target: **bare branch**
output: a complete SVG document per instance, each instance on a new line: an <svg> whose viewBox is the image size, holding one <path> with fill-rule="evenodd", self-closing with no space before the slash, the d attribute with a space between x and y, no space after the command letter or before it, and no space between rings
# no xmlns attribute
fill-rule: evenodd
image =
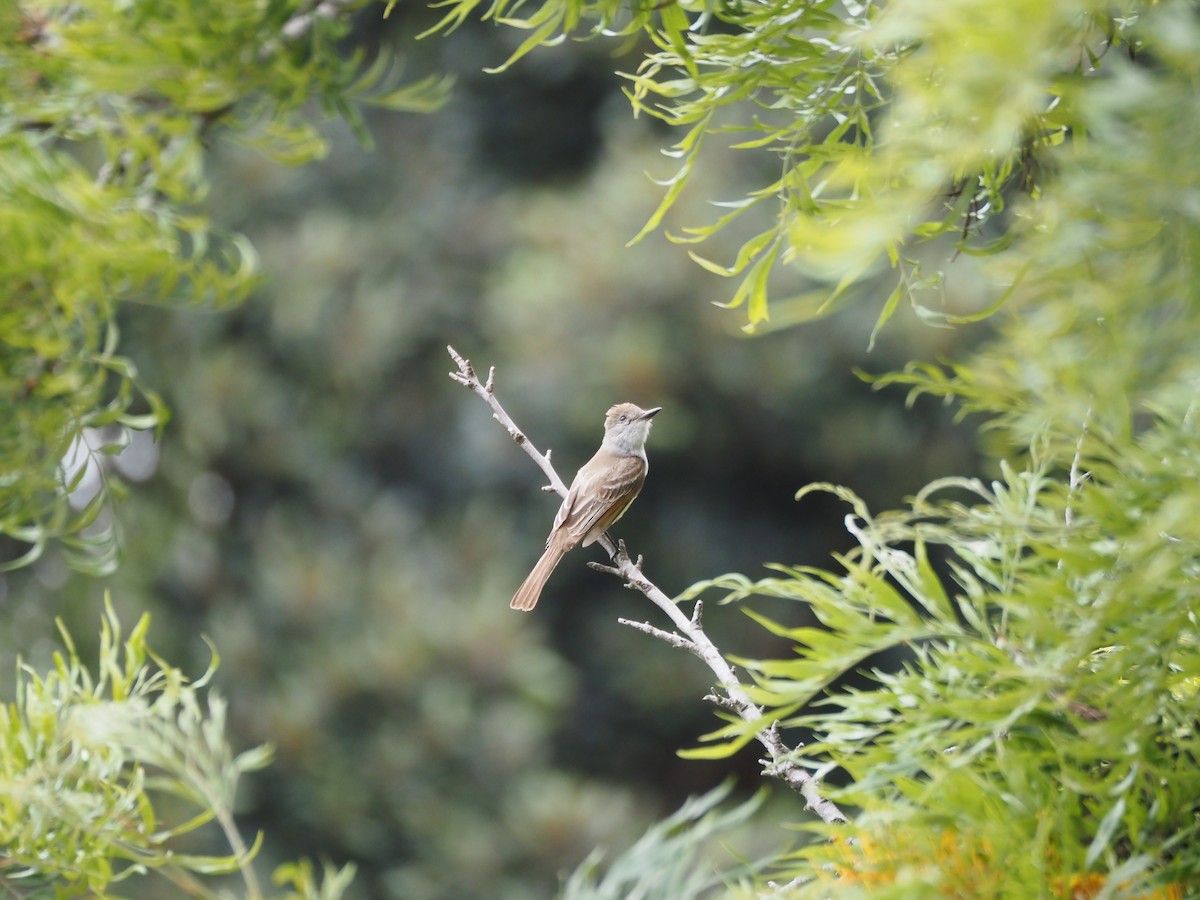
<svg viewBox="0 0 1200 900"><path fill-rule="evenodd" d="M447 351L458 367L458 371L449 373L451 379L471 390L491 406L494 418L508 431L510 436L539 466L546 475L552 490L562 496L566 496L567 488L558 476L550 462L549 453L542 455L516 425L496 399L494 394L495 376L495 368L491 367L486 383L480 382L470 361L457 353L452 346L448 346ZM605 545L612 555L611 541Z"/></svg>
<svg viewBox="0 0 1200 900"><path fill-rule="evenodd" d="M779 732L779 722L775 721L769 728L759 732L759 739L771 754L771 758L761 760L764 775L781 779L805 798L807 807L812 810L824 821L828 823L848 821L834 803L820 794L820 779L815 777L793 759L794 751L786 746Z"/></svg>
<svg viewBox="0 0 1200 900"><path fill-rule="evenodd" d="M848 821L833 802L821 796L820 781L794 760L794 751L782 741L777 723L763 728L764 713L749 697L730 665L704 631L702 624L702 605L698 599L690 617L642 573L643 558L631 559L623 541L615 542L606 534L598 541L610 555L610 565L588 562L589 567L625 580L627 586L642 593L672 621L676 631L667 631L646 623L619 619L621 623L695 655L712 671L725 696L719 699L715 692L707 697L758 728L757 739L770 756L764 763L764 774L781 779L804 797L807 807L828 823ZM549 453L541 454L516 425L495 397L495 370L490 368L487 382L481 383L471 363L451 347L446 347L458 370L449 374L453 380L471 390L488 404L495 418L545 473L553 491L564 497L568 490L550 463Z"/></svg>
<svg viewBox="0 0 1200 900"><path fill-rule="evenodd" d="M691 642L675 633L666 631L653 626L646 622L640 622L618 617L618 623L628 626L665 642L677 648L695 652Z"/></svg>

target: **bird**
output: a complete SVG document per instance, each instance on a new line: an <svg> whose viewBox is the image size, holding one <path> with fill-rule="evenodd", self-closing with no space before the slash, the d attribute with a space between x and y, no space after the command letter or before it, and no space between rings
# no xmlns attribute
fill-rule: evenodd
<svg viewBox="0 0 1200 900"><path fill-rule="evenodd" d="M605 416L603 441L594 456L578 470L557 513L544 552L513 597L510 606L515 610L530 611L535 607L547 580L566 553L580 545L586 547L592 544L620 519L643 487L648 469L645 445L654 418L663 408L642 409L631 403L621 403L610 407Z"/></svg>

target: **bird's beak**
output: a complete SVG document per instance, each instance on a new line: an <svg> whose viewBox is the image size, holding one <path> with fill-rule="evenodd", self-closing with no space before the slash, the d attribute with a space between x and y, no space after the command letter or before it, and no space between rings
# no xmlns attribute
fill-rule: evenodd
<svg viewBox="0 0 1200 900"><path fill-rule="evenodd" d="M658 413L662 410L662 407L656 407L651 409L650 409L643 412L640 418L645 419L651 419Z"/></svg>

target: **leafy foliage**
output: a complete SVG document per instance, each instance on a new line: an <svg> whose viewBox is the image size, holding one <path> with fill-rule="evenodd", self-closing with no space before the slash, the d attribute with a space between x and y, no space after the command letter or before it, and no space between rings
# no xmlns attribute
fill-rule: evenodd
<svg viewBox="0 0 1200 900"><path fill-rule="evenodd" d="M879 844L922 832L969 843L1004 896L1099 868L1119 882L1187 882L1196 877L1195 835L1200 659L1195 617L1194 524L1172 505L1105 489L1103 461L1095 459L1087 489L1072 488L1036 469L1006 472L995 484L949 479L920 494L909 512L873 518L857 499L848 522L860 546L841 560L843 572L778 567L781 577L750 583L734 576L701 586L788 598L809 604L820 625L795 628L750 613L772 631L795 642L797 659L744 662L757 676L756 698L788 724L813 729L820 737L803 748L803 759L815 768L834 761L854 779L841 798L865 810L857 825ZM1128 472L1134 485L1173 480L1178 457L1141 456L1145 470ZM963 853L930 862L920 878L950 878ZM944 553L952 585L946 585L929 560L930 546ZM870 672L871 688L843 682L853 672ZM903 651L902 666L880 664L884 653ZM822 862L841 850L827 847L812 852ZM1182 478L1195 479L1193 459ZM937 499L946 492L965 499Z"/></svg>
<svg viewBox="0 0 1200 900"><path fill-rule="evenodd" d="M853 505L846 525L858 544L835 571L778 566L779 577L751 582L737 575L694 588L724 588L732 600L759 593L802 601L818 622L798 628L756 616L767 628L794 641L797 658L748 662L767 713L818 733L802 754L814 768L836 762L853 780L839 795L863 810L854 828L862 840L850 855L841 843L811 847L801 871L883 872L881 896L960 883L968 862L998 897L1089 881L1093 890L1144 896L1197 882L1197 723L1200 719L1200 625L1197 621L1195 505L1200 501L1196 392L1200 380L1195 255L1199 224L1183 198L1195 197L1196 163L1179 155L1196 138L1194 117L1177 114L1192 103L1200 70L1183 46L1200 47L1195 21L1164 4L1139 28L1157 63L1152 73L1123 62L1071 100L1084 129L1076 146L1049 156L1058 173L1037 201L1023 204L1019 236L994 261L1015 274L1009 315L979 354L949 367L922 363L878 380L959 402L964 412L982 414L995 446L1000 475L993 482L951 478L928 485L905 511L874 516L848 490L834 489ZM868 675L867 686L846 677Z"/></svg>
<svg viewBox="0 0 1200 900"><path fill-rule="evenodd" d="M162 427L168 414L153 389L141 383L134 363L118 354L117 312L127 302L226 305L244 298L256 282L256 257L246 240L214 225L195 208L207 190L204 153L217 127L283 161L296 165L322 156L325 145L305 106L313 99L358 126L353 101L381 103L396 108L428 109L441 98L443 84L431 80L391 90L389 59L382 57L364 71L361 58L337 50L349 28L343 11L361 2L333 3L333 17L300 0L267 4L246 0L218 5L190 0L61 3L21 0L0 10L0 221L7 249L0 264L0 286L6 298L0 320L0 534L12 539L3 566L24 565L41 554L50 540L62 539L78 565L102 571L114 565L115 535L107 506L120 489L107 459L121 450L128 430ZM101 473L100 490L71 497L85 475ZM62 463L71 453L87 460L71 467Z"/></svg>
<svg viewBox="0 0 1200 900"><path fill-rule="evenodd" d="M1189 3L987 2L672 4L620 20L614 6L550 0L517 24L533 32L518 54L559 36L544 21L644 30L655 44L627 91L636 108L686 130L671 151L682 162L647 229L659 227L716 133L747 133L740 147L777 156L779 178L731 204L713 225L684 231L678 240L700 242L763 203L774 210L772 225L749 239L728 266L695 257L712 272L741 279L728 305L747 307L750 329L767 322L771 273L783 262L830 284L783 303L789 323L826 313L854 297L884 263L900 276L878 315L878 330L906 298L935 324L964 323L994 315L995 334L974 355L947 366L921 360L876 382L942 398L984 418L996 479L943 479L920 491L906 510L874 516L851 491L817 484L852 503L846 524L857 545L834 569L777 566L777 577L754 581L735 575L696 585L684 598L718 588L732 601L760 594L797 600L816 621L800 627L749 613L796 647L793 659L745 661L766 716L817 734L797 755L816 771L840 766L851 782L836 793L861 814L836 842L814 844L797 854L798 895L826 896L832 872L840 887L881 896L960 895L964 880L987 896L1175 895L1200 881L1196 726L1200 718L1200 623L1196 621L1200 328L1197 140L1200 28ZM970 300L952 295L945 257L975 255L988 293ZM730 753L750 736L743 722L708 736ZM939 309L918 300L931 289L943 299Z"/></svg>
<svg viewBox="0 0 1200 900"><path fill-rule="evenodd" d="M4 786L0 808L0 884L13 896L110 896L116 885L155 871L194 895L216 895L204 882L211 876L240 872L248 897L262 896L251 863L259 845L247 846L232 822L232 808L238 777L266 765L271 754L264 746L235 756L224 738L226 703L206 688L215 666L194 682L155 656L145 641L150 619L145 615L125 640L110 605L102 625L99 663L94 673L84 666L64 628L65 653L56 653L53 670L43 677L24 664L18 670L15 702L0 707L0 778ZM289 897L337 898L347 884L351 871L328 871L322 884L305 864L282 868L277 879L297 889ZM224 832L231 852L222 856L187 853L182 839L212 822Z"/></svg>
<svg viewBox="0 0 1200 900"><path fill-rule="evenodd" d="M1129 3L1123 15L1094 0L997 4L971 0L932 4L918 0L885 4L859 0L631 4L548 0L520 19L513 4L496 0L483 16L531 32L502 69L541 44L557 43L565 36L646 35L653 45L636 72L625 74L634 111L656 117L684 133L666 154L680 161L657 210L637 237L659 227L703 160L706 144L716 136L737 135L731 146L771 159L777 175L741 199L714 202L726 211L710 224L683 228L672 240L700 244L752 210L765 210L769 226L745 240L733 261L722 263L691 254L706 270L739 280L727 305L746 308L749 330L761 329L770 319L769 287L776 269L787 265L820 285L775 303L777 318L792 325L836 310L885 263L896 271L895 287L882 305L877 327L887 323L905 298L923 315L937 322L972 320L980 313L931 308L922 297L945 293L945 268L928 264L932 253L995 254L1026 232L1011 206L1023 196L1040 198L1054 170L1053 151L1066 143L1078 150L1089 126L1078 104L1106 55L1134 54L1142 39L1134 33L1139 11L1159 4ZM448 11L437 27L451 31L480 6L476 0L446 0ZM1009 295L1002 288L981 310L990 312Z"/></svg>
<svg viewBox="0 0 1200 900"><path fill-rule="evenodd" d="M685 802L679 810L651 827L635 844L608 863L605 871L601 872L602 853L596 852L575 870L566 881L561 896L566 900L624 900L637 897L668 897L680 900L730 895L739 884L744 891L749 889L749 878L766 865L762 862L738 860L725 869L710 868L705 852L712 841L722 838L752 817L761 805L762 795L756 796L728 810L720 811L716 808L730 793L731 785L726 784Z"/></svg>

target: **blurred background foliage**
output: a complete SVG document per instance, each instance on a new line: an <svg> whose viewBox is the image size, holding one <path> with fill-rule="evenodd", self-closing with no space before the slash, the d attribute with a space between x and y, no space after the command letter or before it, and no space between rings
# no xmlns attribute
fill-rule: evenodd
<svg viewBox="0 0 1200 900"><path fill-rule="evenodd" d="M235 747L275 744L275 764L241 783L238 812L248 829L265 829L267 862L304 855L358 863L357 897L546 897L595 846L625 846L651 822L733 771L747 793L759 785L752 751L726 763L681 762L674 754L713 726L700 664L615 624L617 616L646 617L644 601L573 560L556 573L535 616L513 615L505 602L536 557L555 508L532 467L480 405L446 377L448 342L482 366L496 365L505 406L567 476L595 449L604 408L620 400L665 406L651 440L649 485L619 530L668 592L728 570L754 571L766 560L816 564L847 545L840 505L816 497L795 505L793 491L816 478L850 484L874 507L890 507L935 476L974 470L973 434L932 401L904 411L896 393L876 394L851 373L856 365L880 372L947 355L978 333L929 328L903 308L867 354L877 309L850 308L803 329L744 339L741 314L714 308L730 290L656 233L626 249L660 199L648 176L667 178L677 165L659 152L670 139L660 124L631 117L615 68L629 69L643 46L588 43L541 49L498 77L480 71L509 57L517 40L509 30L469 23L445 39L414 41L436 19L416 6L398 6L386 22L376 6L358 11L340 52L398 49L407 79L454 74L452 98L434 115L362 114L374 149L365 150L350 122L327 122L328 157L303 168L286 168L247 141L212 139L205 213L252 242L265 279L246 303L232 310L130 305L120 310L121 347L174 416L159 442L139 433L116 464L135 485L118 515L121 567L101 580L76 574L54 546L32 568L3 575L3 652L44 664L57 639L52 617L62 615L79 641L93 632L105 586L124 621L150 610L156 648L184 670L205 671L208 635L223 657L214 682L229 699L229 735ZM772 163L715 147L666 219L667 228L710 218L708 199L736 197L772 178ZM726 650L753 657L782 652L785 645L732 610L712 609L707 624ZM799 816L798 801L786 793L769 801L746 845L767 850L779 840L770 825ZM755 212L705 245L706 256L728 259L770 216ZM959 257L947 308L977 308L973 259ZM768 614L796 617L796 610L762 601Z"/></svg>
<svg viewBox="0 0 1200 900"><path fill-rule="evenodd" d="M614 896L639 889L699 894L756 869L803 813L794 795L745 799L759 780L753 752L681 763L674 752L713 727L700 666L614 622L645 616L642 600L575 562L558 572L535 616L514 616L503 603L535 557L554 508L533 469L481 407L446 378L448 342L497 374L506 407L567 474L595 448L602 411L618 399L666 407L651 441L654 475L621 532L667 591L775 559L791 564L757 584L738 574L711 583L753 606L760 628L731 605L710 610L706 626L756 676L755 695L808 742L807 762L841 766L857 841L814 842L791 857L800 892L824 897L830 872L841 890L914 897L971 879L1004 895L1142 890L1176 897L1195 877L1195 575L1196 213L1193 147L1200 29L1188 3L990 5L974 0L635 7L547 0L513 31L468 23L472 0L442 8L460 26L434 42L413 40L438 20L429 10L334 1L245 3L217 17L172 0L22 7L5 21L0 210L8 227L0 437L13 468L0 479L5 558L37 562L0 582L8 620L0 644L24 658L4 754L19 763L50 747L90 785L103 767L144 749L107 704L144 682L135 665L118 678L117 621L140 621L123 653L159 665L165 740L203 728L222 796L267 754L229 749L273 743L277 764L244 780L235 802L244 830L266 832L265 864L305 856L358 865L360 897ZM155 614L155 647L209 684L207 635L222 652L207 720L175 670L144 651L145 610ZM976 465L972 440L926 393L986 416L985 481L962 478ZM625 38L526 52L582 13ZM52 657L59 613L75 635L92 634L104 588L116 598L99 646ZM35 712L60 689L84 710L61 715L97 744L53 740L56 715ZM749 196L723 228L706 228L712 201ZM995 325L952 331L927 325L968 322L1008 301ZM727 777L744 798L715 809L725 788L675 807ZM102 690L92 692L79 660L99 652ZM813 480L848 484L828 497L793 492ZM212 859L239 849L233 839L187 850ZM872 394L853 369L894 373ZM702 259L658 235L704 239ZM837 574L809 568L850 547ZM735 828L740 856L712 846ZM118 481L137 484L114 517ZM594 846L629 848L597 866ZM638 70L623 97L613 69ZM360 112L363 103L430 113ZM903 412L896 383L921 402Z"/></svg>

